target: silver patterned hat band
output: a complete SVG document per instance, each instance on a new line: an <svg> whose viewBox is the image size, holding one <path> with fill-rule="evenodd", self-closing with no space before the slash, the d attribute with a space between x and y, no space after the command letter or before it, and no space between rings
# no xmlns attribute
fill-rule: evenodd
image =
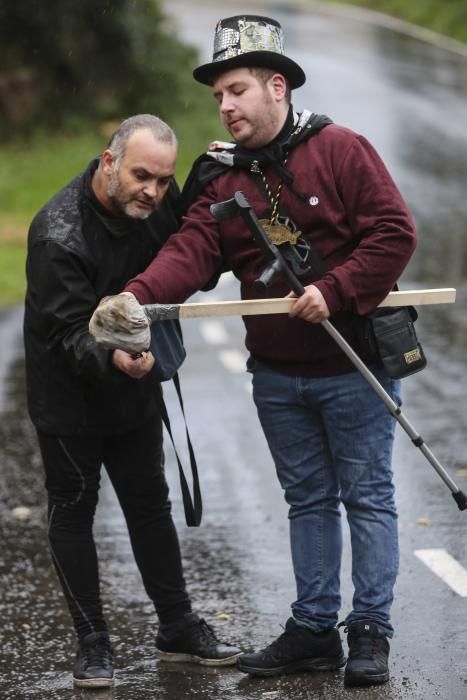
<svg viewBox="0 0 467 700"><path fill-rule="evenodd" d="M196 80L207 85L212 85L214 78L219 74L235 68L244 67L256 67L271 68L286 77L292 89L299 87L305 82L305 74L299 65L283 54L283 32L281 26L276 20L266 17L254 15L240 15L220 20L217 24L215 31L213 58L212 62L198 67L193 71L193 75Z"/></svg>

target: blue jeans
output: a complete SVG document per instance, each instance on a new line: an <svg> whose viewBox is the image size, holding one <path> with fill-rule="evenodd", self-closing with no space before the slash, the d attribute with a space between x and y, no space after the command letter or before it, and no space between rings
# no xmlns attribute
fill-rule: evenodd
<svg viewBox="0 0 467 700"><path fill-rule="evenodd" d="M323 378L308 378L284 375L256 363L253 369L253 395L261 424L274 460L279 480L289 507L291 551L297 590L297 600L291 605L294 618L318 632L336 626L341 603L340 576L342 541L340 502L345 507L350 530L352 555L353 609L346 618L346 624L364 620L374 623L383 634L393 637L390 613L399 560L398 532L391 461L395 421L374 391L358 372ZM381 369L375 369L374 374L395 402L400 405L400 381L392 380Z"/></svg>

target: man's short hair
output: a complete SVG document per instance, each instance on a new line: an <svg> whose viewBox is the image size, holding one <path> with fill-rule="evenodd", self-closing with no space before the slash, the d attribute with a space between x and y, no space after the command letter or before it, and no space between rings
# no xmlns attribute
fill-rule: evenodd
<svg viewBox="0 0 467 700"><path fill-rule="evenodd" d="M260 67L254 67L249 69L250 73L256 78L264 85L279 71L270 68ZM289 82L285 76L283 76L286 82L286 89L285 98L288 105L291 101L291 90Z"/></svg>
<svg viewBox="0 0 467 700"><path fill-rule="evenodd" d="M177 139L173 130L162 119L150 114L140 114L129 117L123 121L111 136L108 144L108 148L112 154L114 161L118 164L124 156L127 143L132 134L136 131L142 129L146 129L150 131L157 142L168 144L177 147Z"/></svg>

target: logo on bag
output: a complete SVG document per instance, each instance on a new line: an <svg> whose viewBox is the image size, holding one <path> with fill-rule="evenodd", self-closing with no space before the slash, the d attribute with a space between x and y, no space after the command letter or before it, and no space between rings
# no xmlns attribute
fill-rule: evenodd
<svg viewBox="0 0 467 700"><path fill-rule="evenodd" d="M309 198L309 204L312 206L317 206L319 203L319 198L315 195L314 195Z"/></svg>
<svg viewBox="0 0 467 700"><path fill-rule="evenodd" d="M417 348L408 352L404 353L404 357L405 361L408 365L421 360L421 355L420 350Z"/></svg>

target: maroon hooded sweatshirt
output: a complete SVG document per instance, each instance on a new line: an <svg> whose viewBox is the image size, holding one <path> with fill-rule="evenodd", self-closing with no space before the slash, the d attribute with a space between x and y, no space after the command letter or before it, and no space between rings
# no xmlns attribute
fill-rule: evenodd
<svg viewBox="0 0 467 700"><path fill-rule="evenodd" d="M292 189L283 183L280 199L281 210L289 215L323 261L327 272L320 278L312 271L300 279L304 285L314 283L322 293L331 313L331 321L355 350L362 353L356 331L358 320L356 316L371 313L392 289L409 261L416 244L415 228L406 204L380 157L365 138L344 127L331 124L291 151L286 166L293 175ZM221 266L231 270L240 281L242 299L260 298L253 284L266 267L266 261L241 218L218 222L210 212L209 205L231 198L236 191L243 191L259 219L270 211L270 204L260 179L245 170L231 169L210 182L189 210L179 232L173 235L147 269L129 282L125 290L133 293L140 303L180 303L205 286ZM244 317L247 349L257 361L286 374L311 377L331 376L352 371L353 365L321 326L283 314ZM283 279L276 279L268 290L267 297L284 297L290 291ZM274 169L269 167L264 173L272 192L277 188L280 179Z"/></svg>

